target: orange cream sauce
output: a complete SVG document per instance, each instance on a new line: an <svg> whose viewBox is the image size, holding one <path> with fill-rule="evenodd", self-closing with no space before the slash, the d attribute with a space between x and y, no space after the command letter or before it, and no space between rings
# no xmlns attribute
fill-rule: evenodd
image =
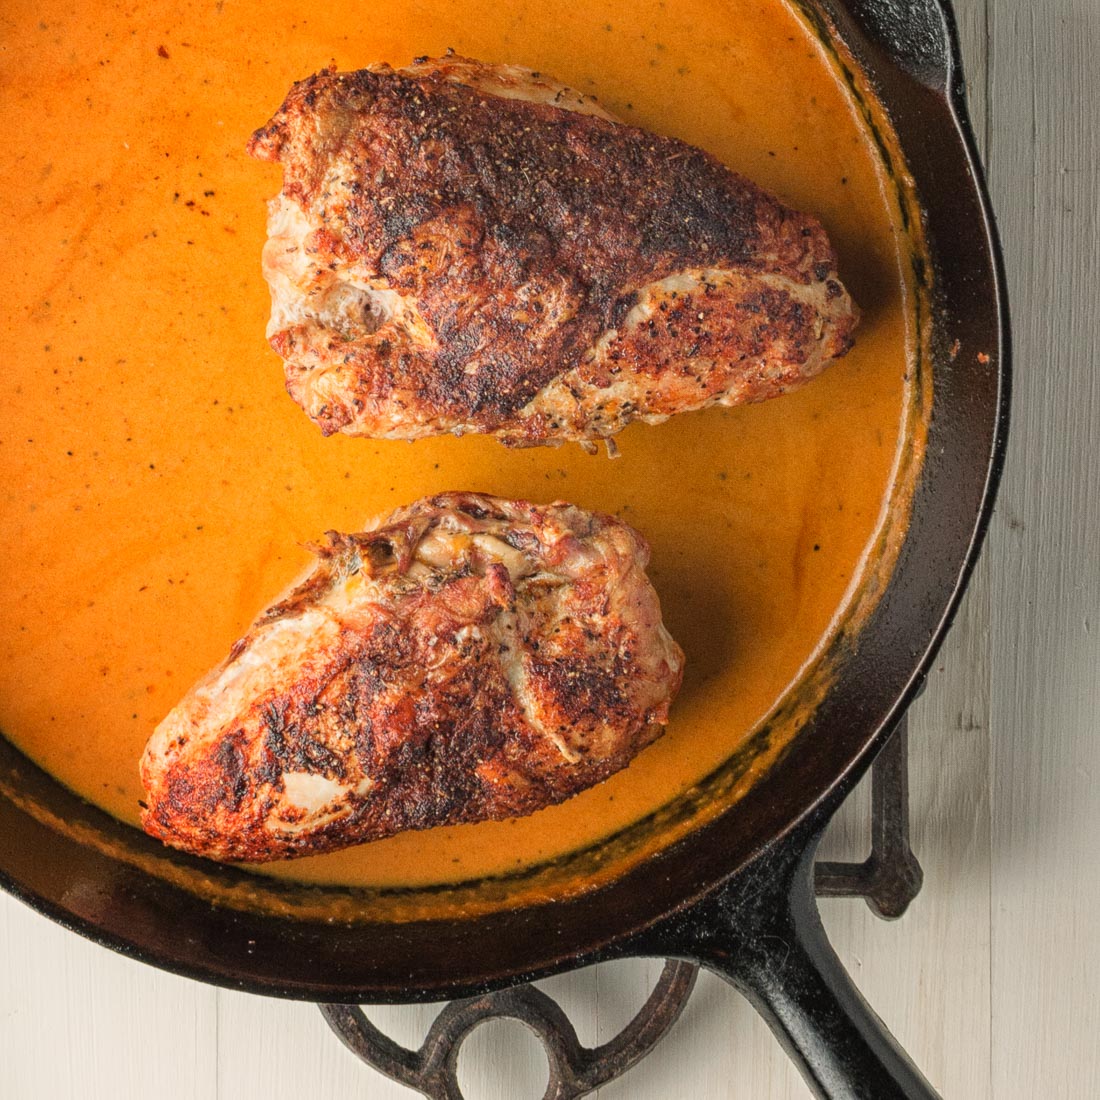
<svg viewBox="0 0 1100 1100"><path fill-rule="evenodd" d="M267 868L290 879L363 885L422 884L507 872L592 843L668 802L726 759L780 701L833 629L865 566L891 492L908 401L912 338L899 236L878 161L852 103L815 40L782 0L525 2L249 3L163 1L72 10L54 0L6 5L0 105L10 142L0 167L4 380L0 390L0 571L0 730L68 786L127 822L138 821L138 757L155 724L310 560L301 544L428 493L457 487L541 500L560 498L621 515L646 534L667 624L688 655L687 675L666 736L610 782L524 820L417 832L341 853ZM821 216L841 256L840 270L864 312L854 352L801 392L760 406L703 412L624 432L617 462L576 449L509 451L490 439L450 438L413 444L323 437L283 392L281 364L263 340L269 301L259 268L267 198L280 188L278 169L248 160L243 144L277 107L291 82L333 61L343 69L451 48L476 57L527 64L594 95L629 121L696 143L793 204Z"/></svg>

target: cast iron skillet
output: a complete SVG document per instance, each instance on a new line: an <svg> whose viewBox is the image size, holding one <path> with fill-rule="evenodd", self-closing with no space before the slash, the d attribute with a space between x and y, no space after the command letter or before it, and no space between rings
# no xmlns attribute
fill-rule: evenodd
<svg viewBox="0 0 1100 1100"><path fill-rule="evenodd" d="M694 959L731 981L760 1009L818 1094L829 1097L915 1098L935 1095L855 989L826 940L813 899L812 854L828 819L870 763L919 685L954 612L986 526L1002 459L1007 421L1009 347L1005 293L997 240L967 118L953 17L940 0L805 0L803 7L849 47L891 118L920 196L932 260L934 399L926 456L907 534L884 594L839 670L837 680L798 743L734 808L606 886L557 902L468 919L397 924L336 924L219 907L108 852L154 844L66 791L0 737L0 871L0 885L59 922L105 945L171 971L257 993L339 1003L431 1001L473 994L617 956L656 955ZM74 839L75 828L104 841L91 847Z"/></svg>

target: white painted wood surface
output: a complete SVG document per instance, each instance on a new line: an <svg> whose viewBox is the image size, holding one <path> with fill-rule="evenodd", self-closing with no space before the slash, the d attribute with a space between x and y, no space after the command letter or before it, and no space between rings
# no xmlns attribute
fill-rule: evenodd
<svg viewBox="0 0 1100 1100"><path fill-rule="evenodd" d="M1014 310L1017 367L1012 450L990 540L961 614L913 717L915 846L926 870L924 891L904 919L888 926L858 902L826 901L823 916L839 952L870 999L936 1086L951 1100L1100 1097L1100 881L1095 852L1100 829L1100 332L1100 0L957 0L975 117L1005 242ZM6 897L0 897L0 1095L7 1100L272 1100L326 1096L400 1100L412 1094L367 1072L328 1034L315 1008L219 991L129 962L64 931ZM599 1093L604 1100L737 1097L791 1100L808 1092L755 1014L721 982L704 976L680 1024L644 1066ZM514 1100L541 1095L546 1059L519 1026L489 1025L470 1039L460 1066L470 1100ZM628 961L545 982L567 1009L587 1044L610 1037L642 1001L658 965ZM825 842L832 857L856 856L865 807L854 798ZM415 1044L434 1014L424 1008L371 1011L396 1038Z"/></svg>

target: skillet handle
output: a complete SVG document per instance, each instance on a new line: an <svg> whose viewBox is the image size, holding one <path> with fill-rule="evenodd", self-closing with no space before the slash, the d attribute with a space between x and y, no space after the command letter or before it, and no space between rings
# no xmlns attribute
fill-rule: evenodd
<svg viewBox="0 0 1100 1100"><path fill-rule="evenodd" d="M820 835L787 838L764 858L747 880L739 875L734 889L720 888L669 923L662 935L664 950L696 960L735 986L761 1013L814 1092L826 1100L938 1100L938 1096L857 989L827 939L816 904L813 887L813 857Z"/></svg>

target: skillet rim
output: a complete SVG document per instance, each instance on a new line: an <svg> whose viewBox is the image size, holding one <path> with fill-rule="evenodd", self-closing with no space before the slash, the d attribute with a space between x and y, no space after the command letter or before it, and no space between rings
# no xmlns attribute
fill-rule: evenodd
<svg viewBox="0 0 1100 1100"><path fill-rule="evenodd" d="M978 214L984 261L989 263L986 307L996 342L995 394L984 412L980 467L969 474L978 492L977 507L954 519L957 544L952 567L937 574L947 597L927 617L917 650L900 661L908 670L893 672L901 682L888 703L856 699L855 716L866 724L863 735L847 734L852 746L837 769L812 771L813 797L733 861L723 843L734 822L743 833L746 804L761 814L760 801L775 792L775 774L795 775L808 769L808 754L793 754L795 765L782 761L735 807L607 885L565 901L458 921L425 922L404 926L386 925L386 935L399 942L442 936L451 971L429 958L380 982L376 973L366 985L360 977L319 984L305 966L296 977L280 964L296 947L332 947L333 926L217 909L179 888L156 882L159 908L150 912L125 870L104 875L134 919L123 922L131 938L116 932L113 924L85 916L0 868L0 886L61 925L123 954L169 971L230 988L299 999L352 1002L433 1000L474 993L631 952L629 939L744 871L764 850L810 820L824 821L856 782L919 687L956 612L987 529L1004 460L1010 391L1010 341L1003 261L965 103L957 37L951 17L945 11L950 51L942 89L922 88L938 98L955 142L952 150L970 183L966 198ZM884 106L889 101L881 86L883 78L922 85L889 50L869 60L877 44L857 43L837 25L838 36L858 57ZM498 947L502 933L520 940L510 962L500 952L493 967L455 966L456 948L475 936ZM898 576L904 580L920 503L928 492L928 466L921 473L911 524L884 596L861 638L886 616ZM607 913L611 910L614 929L576 944L564 931L563 914ZM651 895L623 928L615 902L630 888ZM172 918L196 921L209 935L185 939L185 951L172 942ZM692 856L701 857L692 885L676 888L672 905L660 901ZM136 944L132 934L150 920L168 923L153 943ZM935 393L928 451L937 439L936 416L944 370L933 370ZM328 960L334 973L344 964L354 971L355 953L343 948ZM530 940L566 943L564 950L530 950ZM79 847L84 864L115 860ZM33 822L54 843L77 844ZM822 709L825 727L838 700L833 695ZM354 938L370 935L376 926L359 924ZM0 820L16 806L0 798ZM901 141L908 162L915 166L908 142ZM656 874L666 889L656 891L650 878ZM830 0L815 5L837 15ZM930 233L930 251L937 256L935 231ZM276 965L257 969L260 955ZM862 663L858 654L845 671Z"/></svg>

